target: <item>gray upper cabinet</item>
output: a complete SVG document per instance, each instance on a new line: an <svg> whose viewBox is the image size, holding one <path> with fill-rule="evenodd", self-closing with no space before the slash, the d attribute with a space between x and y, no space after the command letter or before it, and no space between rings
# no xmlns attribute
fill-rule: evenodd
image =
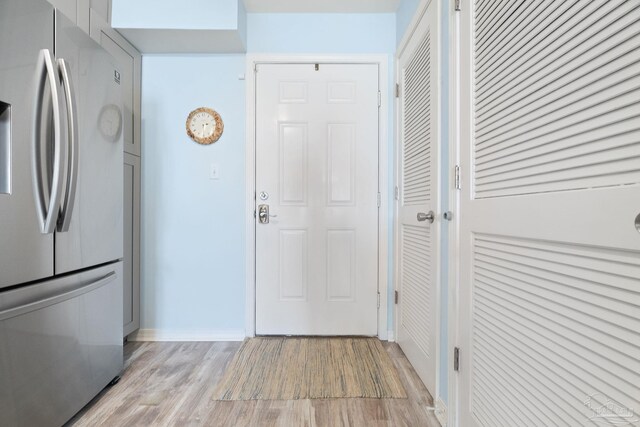
<svg viewBox="0 0 640 427"><path fill-rule="evenodd" d="M99 43L115 58L118 63L122 88L124 96L123 115L123 130L125 146L125 152L140 156L140 142L141 132L139 119L140 115L141 85L141 55L139 51L110 26L111 0L48 0L53 6L57 8L73 22L86 32Z"/></svg>
<svg viewBox="0 0 640 427"><path fill-rule="evenodd" d="M110 23L111 19L111 0L48 0L51 4L59 10L74 23L88 34L90 31L90 10L95 10L97 14L101 16L106 22Z"/></svg>
<svg viewBox="0 0 640 427"><path fill-rule="evenodd" d="M133 46L116 31L112 29L104 18L96 10L90 9L90 36L99 43L115 58L118 63L120 75L120 80L123 90L123 131L125 152L135 155L140 156L140 146L141 134L140 123L141 55Z"/></svg>
<svg viewBox="0 0 640 427"><path fill-rule="evenodd" d="M83 0L48 0L53 6L64 14L68 18L74 23L78 22L77 21L77 1L85 1Z"/></svg>
<svg viewBox="0 0 640 427"><path fill-rule="evenodd" d="M111 20L111 0L73 0L77 2L76 6L77 14L77 25L88 34L90 33L90 18L91 10L95 11L106 22L110 24Z"/></svg>

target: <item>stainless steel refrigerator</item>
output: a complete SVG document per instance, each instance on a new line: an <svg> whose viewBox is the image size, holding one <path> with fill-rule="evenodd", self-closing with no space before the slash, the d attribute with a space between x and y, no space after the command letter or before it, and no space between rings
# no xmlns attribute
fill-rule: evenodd
<svg viewBox="0 0 640 427"><path fill-rule="evenodd" d="M123 142L121 132L121 94L118 72L111 57L96 43L44 0L0 0L0 426L59 426L67 421L121 372L123 365L122 333L123 181Z"/></svg>

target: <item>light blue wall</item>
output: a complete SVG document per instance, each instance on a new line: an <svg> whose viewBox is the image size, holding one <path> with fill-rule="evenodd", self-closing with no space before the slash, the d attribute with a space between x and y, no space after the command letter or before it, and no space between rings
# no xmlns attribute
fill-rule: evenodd
<svg viewBox="0 0 640 427"><path fill-rule="evenodd" d="M248 52L288 53L384 53L393 54L395 50L394 37L395 33L395 14L259 14L249 13L248 18Z"/></svg>
<svg viewBox="0 0 640 427"><path fill-rule="evenodd" d="M150 28L173 29L211 29L215 30L236 29L238 24L239 7L244 8L241 0L183 0L179 1L171 0L112 0L112 27L117 28Z"/></svg>
<svg viewBox="0 0 640 427"><path fill-rule="evenodd" d="M414 16L418 6L421 0L401 0L397 10L396 17L396 43L399 44L403 37Z"/></svg>
<svg viewBox="0 0 640 427"><path fill-rule="evenodd" d="M181 332L199 331L203 333L245 330L245 280L244 265L246 250L244 243L245 141L245 82L237 79L245 70L245 55L145 55L143 62L143 139L142 328ZM395 14L306 15L302 14L247 14L249 52L255 53L387 54L389 70L388 90L393 89L393 56L395 49ZM225 132L220 142L208 147L199 146L189 140L184 131L184 120L191 109L204 105L212 106L220 112L225 122ZM393 152L393 105L387 118L389 126L388 141L391 156ZM221 170L221 180L212 181L208 178L210 163L217 163ZM391 177L393 165L391 157L389 164Z"/></svg>
<svg viewBox="0 0 640 427"><path fill-rule="evenodd" d="M245 203L244 196L245 169L245 82L237 77L245 72L245 55L145 55L143 61L143 88L142 115L143 119L142 212L142 292L141 328L183 333L243 333L245 313ZM218 142L210 146L201 146L190 140L185 133L185 120L190 111L198 106L211 106L221 114L225 125L224 134ZM219 165L220 180L209 180L211 163Z"/></svg>

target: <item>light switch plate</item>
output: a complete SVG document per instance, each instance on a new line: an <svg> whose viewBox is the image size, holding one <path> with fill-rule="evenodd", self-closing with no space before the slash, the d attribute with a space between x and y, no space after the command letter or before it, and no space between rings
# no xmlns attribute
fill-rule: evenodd
<svg viewBox="0 0 640 427"><path fill-rule="evenodd" d="M220 176L220 172L218 164L211 164L210 171L210 179L213 180L218 180Z"/></svg>

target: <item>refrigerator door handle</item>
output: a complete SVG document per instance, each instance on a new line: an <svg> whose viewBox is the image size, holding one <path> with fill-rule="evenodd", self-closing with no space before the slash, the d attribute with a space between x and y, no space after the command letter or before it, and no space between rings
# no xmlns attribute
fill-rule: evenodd
<svg viewBox="0 0 640 427"><path fill-rule="evenodd" d="M67 123L68 163L66 188L64 200L61 206L61 215L58 224L58 231L63 232L67 232L69 228L74 206L76 192L78 171L78 119L76 105L76 96L68 64L66 60L62 59L57 60L59 68L66 102L67 112Z"/></svg>
<svg viewBox="0 0 640 427"><path fill-rule="evenodd" d="M53 295L48 295L42 299L35 296L32 300L19 303L18 305L6 307L0 307L0 321L10 318L15 317L49 306L71 299L99 288L112 282L118 277L117 272L113 271L100 278L83 284L76 288L71 290L67 290L61 293Z"/></svg>
<svg viewBox="0 0 640 427"><path fill-rule="evenodd" d="M59 96L58 74L54 66L54 61L53 57L48 49L42 49L39 53L36 69L32 131L32 178L34 189L37 212L42 234L50 234L54 232L60 208L60 200L63 184L61 163L66 160L66 148L62 145L61 104ZM47 82L49 83L53 117L53 144L54 148L53 169L49 199L47 204L45 200L42 158L42 127L44 112L44 101L45 89Z"/></svg>

